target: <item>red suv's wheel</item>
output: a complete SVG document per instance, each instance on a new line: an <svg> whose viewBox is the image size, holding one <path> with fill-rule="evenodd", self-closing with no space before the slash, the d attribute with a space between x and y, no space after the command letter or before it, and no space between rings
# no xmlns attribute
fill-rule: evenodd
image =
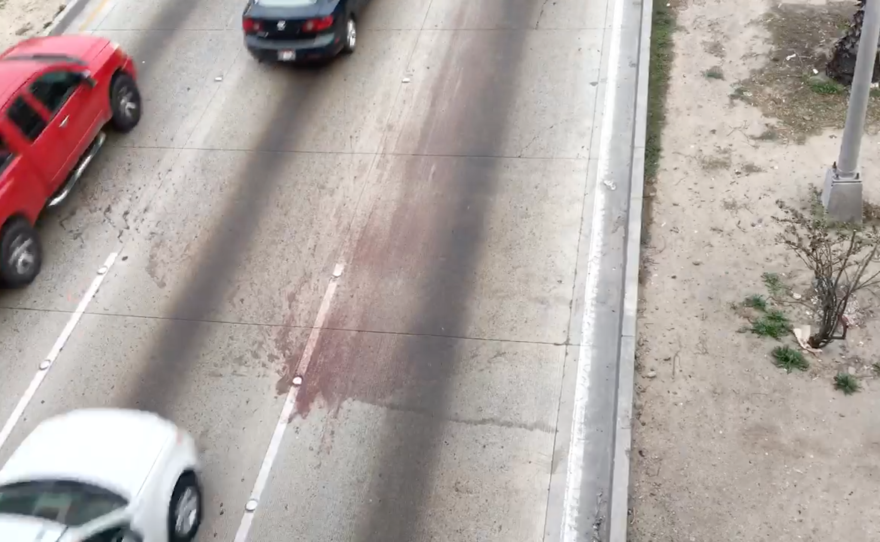
<svg viewBox="0 0 880 542"><path fill-rule="evenodd" d="M140 121L142 110L142 100L137 85L133 78L123 72L114 77L111 84L110 101L112 112L112 117L111 121L116 130L123 132L130 132Z"/></svg>
<svg viewBox="0 0 880 542"><path fill-rule="evenodd" d="M0 231L0 280L6 287L17 288L26 286L33 282L40 270L42 261L42 250L39 238L33 227L24 218L15 218L6 223Z"/></svg>

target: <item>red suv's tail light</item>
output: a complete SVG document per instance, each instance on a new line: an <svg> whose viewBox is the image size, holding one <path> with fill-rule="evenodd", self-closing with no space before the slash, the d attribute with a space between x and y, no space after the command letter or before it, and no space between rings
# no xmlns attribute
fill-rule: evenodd
<svg viewBox="0 0 880 542"><path fill-rule="evenodd" d="M302 26L302 30L306 32L318 32L329 29L334 24L334 17L331 15L320 18L307 20Z"/></svg>
<svg viewBox="0 0 880 542"><path fill-rule="evenodd" d="M254 33L258 32L262 30L261 24L260 22L250 18L243 18L242 26L245 33Z"/></svg>

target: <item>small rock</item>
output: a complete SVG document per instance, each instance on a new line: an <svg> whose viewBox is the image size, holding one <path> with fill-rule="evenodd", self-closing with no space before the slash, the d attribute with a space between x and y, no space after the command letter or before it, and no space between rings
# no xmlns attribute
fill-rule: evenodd
<svg viewBox="0 0 880 542"><path fill-rule="evenodd" d="M644 375L648 378L654 379L657 375L656 371L652 370L650 370Z"/></svg>
<svg viewBox="0 0 880 542"><path fill-rule="evenodd" d="M703 262L699 260L696 260L692 261L692 263L694 266L698 266L702 265Z"/></svg>
<svg viewBox="0 0 880 542"><path fill-rule="evenodd" d="M847 367L847 373L850 375L854 375L856 374L856 370L855 367L849 366L851 367Z"/></svg>
<svg viewBox="0 0 880 542"><path fill-rule="evenodd" d="M802 299L802 295L798 293L792 293L792 297L796 300L798 300Z"/></svg>
<svg viewBox="0 0 880 542"><path fill-rule="evenodd" d="M411 82L411 78L409 77L404 77L402 81L404 84L409 83Z"/></svg>
<svg viewBox="0 0 880 542"><path fill-rule="evenodd" d="M26 23L26 24L22 26L15 31L16 36L21 36L25 34L31 30L32 29L32 25L30 23Z"/></svg>
<svg viewBox="0 0 880 542"><path fill-rule="evenodd" d="M214 78L215 82L221 82L223 81L223 77L222 76L218 76Z"/></svg>

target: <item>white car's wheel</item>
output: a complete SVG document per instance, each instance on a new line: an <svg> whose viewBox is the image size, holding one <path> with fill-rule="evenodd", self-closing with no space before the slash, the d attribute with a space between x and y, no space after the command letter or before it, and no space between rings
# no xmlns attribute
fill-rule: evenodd
<svg viewBox="0 0 880 542"><path fill-rule="evenodd" d="M195 537L202 519L202 498L199 483L195 475L191 473L186 473L180 477L173 491L169 511L169 542L191 542Z"/></svg>

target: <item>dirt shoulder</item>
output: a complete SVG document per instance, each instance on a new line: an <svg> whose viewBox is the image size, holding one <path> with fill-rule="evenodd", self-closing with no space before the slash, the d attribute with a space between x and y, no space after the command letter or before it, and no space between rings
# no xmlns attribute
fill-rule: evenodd
<svg viewBox="0 0 880 542"><path fill-rule="evenodd" d="M862 298L848 339L831 345L818 358L808 355L809 369L788 373L772 364L771 350L778 345L798 346L790 333L778 340L741 332L750 323L741 303L751 295L771 296L773 277L785 284L782 297L809 298L811 277L790 251L777 244L777 200L803 205L837 156L846 102L845 92L814 77L824 66L823 54L845 27L856 2L769 3L762 0L661 0L654 15L674 15L673 50L661 151L655 174L646 188L651 222L644 237L632 468L630 540L635 542L880 540L880 508L872 505L880 487L880 382L873 364L880 362L876 297ZM872 98L872 124L861 150L866 200L880 202L880 139L875 132L880 97ZM796 324L809 323L809 313L797 306L770 300ZM854 377L861 390L848 396L834 388L834 376L841 373Z"/></svg>
<svg viewBox="0 0 880 542"><path fill-rule="evenodd" d="M1 52L22 39L40 34L51 23L55 16L65 8L66 2L62 0L0 0L0 48Z"/></svg>

